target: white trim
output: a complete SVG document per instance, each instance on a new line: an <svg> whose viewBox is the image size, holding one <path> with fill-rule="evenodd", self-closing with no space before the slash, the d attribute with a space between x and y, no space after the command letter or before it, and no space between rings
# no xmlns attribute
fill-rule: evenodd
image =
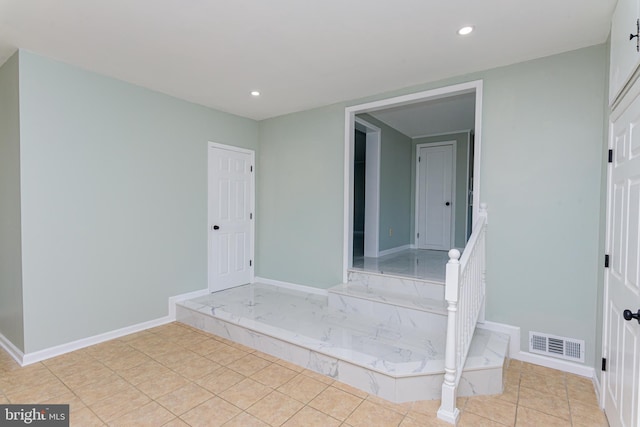
<svg viewBox="0 0 640 427"><path fill-rule="evenodd" d="M421 135L412 137L413 140L418 139L425 138L438 137L451 136L449 135L460 134L469 133L473 130L469 129L465 129L465 130L452 131L432 134Z"/></svg>
<svg viewBox="0 0 640 427"><path fill-rule="evenodd" d="M385 250L379 252L378 255L380 257L400 252L411 249L411 245L407 244L408 245L405 245Z"/></svg>
<svg viewBox="0 0 640 427"><path fill-rule="evenodd" d="M261 277L256 277L254 283L259 283L276 286L297 291L314 294L316 295L327 296L328 294L327 289L316 288L311 286L303 285L275 280Z"/></svg>
<svg viewBox="0 0 640 427"><path fill-rule="evenodd" d="M252 215L250 223L250 243L249 256L253 263L249 268L250 273L249 282L255 281L255 245L256 201L256 171L255 152L254 150L228 145L208 141L207 154L207 206L209 206L209 180L210 166L208 161L209 155L209 151L213 148L236 152L250 155L250 162L252 170L250 182L251 182L249 209ZM209 213L207 213L207 285L209 289L211 281L210 275L210 258L211 238L209 218Z"/></svg>
<svg viewBox="0 0 640 427"><path fill-rule="evenodd" d="M115 330L52 347L31 353L24 354L21 363L22 367L28 365L77 350L107 341L172 322L168 315L157 319L129 326Z"/></svg>
<svg viewBox="0 0 640 427"><path fill-rule="evenodd" d="M520 352L511 356L514 359L562 371L569 373L578 375L592 379L595 377L595 369L590 366L581 365L576 363L527 352L528 351L520 351Z"/></svg>
<svg viewBox="0 0 640 427"><path fill-rule="evenodd" d="M520 328L516 326L493 322L485 320L484 322L477 324L477 327L483 329L504 334L509 335L510 339L509 344L509 355L513 355L520 352Z"/></svg>
<svg viewBox="0 0 640 427"><path fill-rule="evenodd" d="M168 316L172 321L176 321L176 303L191 299L197 298L206 295L211 292L207 289L203 289L194 291L174 296L168 298Z"/></svg>
<svg viewBox="0 0 640 427"><path fill-rule="evenodd" d="M594 372L594 376L592 379L598 403L601 408L605 408L602 400L603 396L602 395L602 391L600 381L598 376L595 372L595 369Z"/></svg>
<svg viewBox="0 0 640 427"><path fill-rule="evenodd" d="M18 363L23 366L22 361L24 357L24 353L18 348L7 338L0 332L0 346Z"/></svg>
<svg viewBox="0 0 640 427"><path fill-rule="evenodd" d="M477 217L479 213L480 199L481 156L483 85L482 79L460 84L414 93L351 106L345 108L345 122L343 171L344 177L343 202L343 282L347 282L349 266L353 251L352 237L353 223L353 170L352 166L353 150L354 119L356 114L363 113L396 106L407 105L429 100L449 97L465 93L475 93L475 116L474 175L473 216Z"/></svg>
<svg viewBox="0 0 640 427"><path fill-rule="evenodd" d="M450 228L450 248L435 248L427 247L423 249L440 250L449 250L455 246L456 224L457 194L456 190L457 184L457 140L445 140L431 143L422 143L416 144L415 169L415 176L416 180L415 185L415 217L414 228L418 233L419 227L419 212L420 206L419 202L420 188L420 166L420 149L444 146L452 146L451 193L451 202L452 207L451 211Z"/></svg>
<svg viewBox="0 0 640 427"><path fill-rule="evenodd" d="M366 134L365 187L365 209L364 257L376 257L379 251L380 229L379 224L380 206L380 167L381 145L381 129L360 118L356 117L354 119L356 128L363 127ZM352 267L352 255L348 267Z"/></svg>

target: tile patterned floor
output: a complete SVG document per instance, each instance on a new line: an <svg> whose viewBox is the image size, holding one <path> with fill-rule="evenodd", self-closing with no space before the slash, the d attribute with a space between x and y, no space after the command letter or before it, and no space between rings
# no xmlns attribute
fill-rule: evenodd
<svg viewBox="0 0 640 427"><path fill-rule="evenodd" d="M323 376L251 349L178 323L166 325L110 341L22 368L0 350L0 403L69 403L71 407L71 426L97 426L281 426L292 427L367 426L450 426L434 417L440 402L425 401L402 404L390 403ZM590 380L534 365L513 361L507 370L505 393L499 396L460 398L458 405L462 412L459 426L608 426L606 419L598 406Z"/></svg>

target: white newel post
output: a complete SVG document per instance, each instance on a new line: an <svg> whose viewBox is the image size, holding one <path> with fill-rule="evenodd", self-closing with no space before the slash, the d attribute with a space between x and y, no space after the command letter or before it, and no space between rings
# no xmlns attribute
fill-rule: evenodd
<svg viewBox="0 0 640 427"><path fill-rule="evenodd" d="M459 260L461 255L458 250L453 249L448 252L450 259L446 266L445 298L447 302L448 317L445 354L445 371L444 380L442 388L442 396L441 405L437 413L438 418L456 425L459 415L459 411L456 405L457 390L456 381L458 367L456 366L457 360L456 336L457 320L457 310L459 287L460 264Z"/></svg>

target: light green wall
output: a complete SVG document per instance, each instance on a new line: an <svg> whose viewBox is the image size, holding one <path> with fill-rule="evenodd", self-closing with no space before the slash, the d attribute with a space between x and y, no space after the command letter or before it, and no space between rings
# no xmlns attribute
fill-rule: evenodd
<svg viewBox="0 0 640 427"><path fill-rule="evenodd" d="M435 136L417 138L413 139L412 145L411 172L411 198L412 202L411 229L411 235L415 237L415 214L416 170L416 147L418 144L442 142L447 141L456 141L456 189L455 212L455 234L454 245L458 248L463 248L466 244L466 210L469 143L469 132L459 133ZM413 244L416 239L412 239Z"/></svg>
<svg viewBox="0 0 640 427"><path fill-rule="evenodd" d="M380 165L379 236L379 251L381 251L400 247L411 244L411 138L371 116L367 114L362 114L357 116L381 129Z"/></svg>
<svg viewBox="0 0 640 427"><path fill-rule="evenodd" d="M30 352L166 316L168 297L207 287L207 141L257 149L258 122L202 107L22 51L20 55L23 261L25 351Z"/></svg>
<svg viewBox="0 0 640 427"><path fill-rule="evenodd" d="M327 288L340 282L342 263L342 177L344 134L344 107L361 103L477 79L484 80L483 93L481 199L489 205L489 222L487 269L487 320L521 326L522 349L527 349L528 332L532 330L586 340L586 363L594 367L596 325L596 303L598 286L599 236L602 185L601 178L603 135L603 114L606 50L604 44L536 60L426 84L319 109L271 119L261 124L260 138L264 170L259 175L262 219L258 255L262 274L270 278ZM276 201L282 201L282 210L276 208ZM312 171L309 177L301 173L307 169ZM295 243L295 247L287 249L286 243ZM326 174L316 172L322 166Z"/></svg>
<svg viewBox="0 0 640 427"><path fill-rule="evenodd" d="M324 288L341 282L342 274L343 214L343 174L344 150L343 145L336 142L344 139L343 125L338 125L344 117L344 109L338 105L292 114L260 122L260 154L257 165L256 276Z"/></svg>
<svg viewBox="0 0 640 427"><path fill-rule="evenodd" d="M19 105L19 66L18 53L15 53L0 69L0 332L20 350L24 351L24 336L22 292L22 286L20 190L20 152Z"/></svg>

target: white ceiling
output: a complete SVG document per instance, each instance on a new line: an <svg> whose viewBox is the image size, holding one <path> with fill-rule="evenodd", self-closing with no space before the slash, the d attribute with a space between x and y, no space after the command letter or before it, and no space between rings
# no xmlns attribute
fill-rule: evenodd
<svg viewBox="0 0 640 427"><path fill-rule="evenodd" d="M457 131L473 130L475 126L475 93L467 93L425 102L386 109L368 113L378 119L407 136L414 138L420 136L433 135Z"/></svg>
<svg viewBox="0 0 640 427"><path fill-rule="evenodd" d="M281 0L0 0L0 64L20 48L207 106L255 119L261 119L379 93L451 76L513 63L601 43L607 39L614 0ZM477 28L469 37L458 36L455 30L464 25L473 25ZM249 91L259 89L263 95L258 98L250 97Z"/></svg>

